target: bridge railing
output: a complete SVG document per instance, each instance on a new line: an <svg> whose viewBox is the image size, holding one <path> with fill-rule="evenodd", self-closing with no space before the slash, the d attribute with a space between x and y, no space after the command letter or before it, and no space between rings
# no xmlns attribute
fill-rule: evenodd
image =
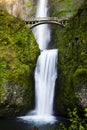
<svg viewBox="0 0 87 130"><path fill-rule="evenodd" d="M64 20L68 20L68 18L64 18L52 17L31 17L31 19L30 17L28 21L57 21Z"/></svg>

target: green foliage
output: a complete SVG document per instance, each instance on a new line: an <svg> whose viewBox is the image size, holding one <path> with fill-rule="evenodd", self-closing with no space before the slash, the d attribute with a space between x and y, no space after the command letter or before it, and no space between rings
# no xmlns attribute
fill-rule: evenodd
<svg viewBox="0 0 87 130"><path fill-rule="evenodd" d="M87 119L87 108L84 109L85 114L84 114Z"/></svg>
<svg viewBox="0 0 87 130"><path fill-rule="evenodd" d="M6 112L6 115L9 111L10 108L11 113L12 112L15 111L12 107L13 104L13 107L19 102L21 102L22 99L23 98L22 104L25 105L25 110L27 106L27 103L29 107L31 107L32 101L33 91L32 86L33 88L33 78L32 74L36 65L36 62L39 51L38 46L30 29L27 28L24 22L25 21L22 21L18 18L16 18L10 15L5 11L3 10L1 6L0 7L0 48L0 105L1 103L3 104L4 102L4 107L3 106L1 110L0 108L0 115ZM14 95L14 91L16 91L16 96L19 95L18 99L14 100ZM9 95L13 100L9 101ZM17 111L20 111L20 107L19 109L17 105L18 110L16 108L16 112ZM9 108L7 107L5 105L9 105ZM19 99L19 97L22 97L20 100ZM7 104L5 104L6 101ZM22 107L21 108L22 110Z"/></svg>
<svg viewBox="0 0 87 130"><path fill-rule="evenodd" d="M7 78L11 80L12 80L11 75L10 77L10 73L14 79L12 79L16 82L16 79L17 81L18 77L22 77L26 71L29 76L29 72L35 67L35 62L37 57L38 51L38 47L30 30L26 28L24 23L17 18L12 17L14 16L9 15L1 9L0 13L0 17L1 21L0 22L1 27L0 34L0 67L0 72L2 72L0 76L2 77L0 79ZM30 55L32 55L32 56L30 59Z"/></svg>
<svg viewBox="0 0 87 130"><path fill-rule="evenodd" d="M67 129L64 125L65 124L60 124L59 130L86 130L87 129L86 118L87 110L86 112L87 108L85 109L84 118L82 118L78 115L77 110L75 107L73 111L69 111L71 110L69 108L68 111L69 117L70 125Z"/></svg>
<svg viewBox="0 0 87 130"><path fill-rule="evenodd" d="M74 2L76 1L68 0L56 0L55 2L52 0L51 1L50 5L52 6L52 13L51 15L55 17L64 17L73 15L75 12L74 8L76 3ZM52 2L52 5L51 4Z"/></svg>
<svg viewBox="0 0 87 130"><path fill-rule="evenodd" d="M72 17L68 22L67 26L64 28L60 28L56 29L55 36L58 36L54 38L56 43L58 43L59 56L58 59L58 93L56 99L57 100L56 103L58 107L60 104L60 108L59 112L66 111L69 106L71 110L72 109L76 107L78 107L78 109L80 109L78 105L79 104L78 101L76 94L77 92L83 88L83 89L87 90L87 48L86 50L87 46L87 18L86 20L87 14L87 2L84 2L86 3L82 5L78 11L77 14ZM62 96L61 94L62 92Z"/></svg>
<svg viewBox="0 0 87 130"><path fill-rule="evenodd" d="M27 1L25 4L25 7L27 7L31 6L31 1Z"/></svg>
<svg viewBox="0 0 87 130"><path fill-rule="evenodd" d="M87 81L86 76L87 78L87 69L82 67L80 67L75 71L74 75L74 79L75 77L77 81L82 81L80 80L84 81Z"/></svg>

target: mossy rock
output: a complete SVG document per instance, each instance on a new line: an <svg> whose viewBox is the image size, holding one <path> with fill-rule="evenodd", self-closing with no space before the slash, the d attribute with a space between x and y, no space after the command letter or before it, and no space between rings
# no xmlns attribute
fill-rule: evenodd
<svg viewBox="0 0 87 130"><path fill-rule="evenodd" d="M16 18L10 15L0 7L0 50L0 116L14 115L17 114L21 113L22 114L26 111L32 108L33 104L32 102L34 94L34 77L33 75L35 66L36 66L37 57L39 53L39 51L38 46L34 37L30 29L25 25L24 21L22 21L18 18L16 16Z"/></svg>
<svg viewBox="0 0 87 130"><path fill-rule="evenodd" d="M56 40L58 44L59 53L58 66L58 78L55 102L56 110L58 113L59 114L65 115L67 112L67 108L69 108L72 110L76 107L80 110L85 107L87 107L87 100L86 102L87 96L87 48L86 50L87 46L87 18L86 20L87 14L87 1L85 1L85 3L81 6L76 14L71 18L70 18L66 27L56 31L56 36L58 36Z"/></svg>

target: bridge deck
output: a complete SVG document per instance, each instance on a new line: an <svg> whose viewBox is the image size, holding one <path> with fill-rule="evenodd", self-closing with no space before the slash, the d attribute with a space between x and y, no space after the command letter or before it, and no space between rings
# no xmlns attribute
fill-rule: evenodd
<svg viewBox="0 0 87 130"><path fill-rule="evenodd" d="M32 22L30 21L34 22L39 21L37 22L42 21L57 21L68 20L68 18L65 19L65 18L52 17L30 17L32 18L28 18L30 19L26 21Z"/></svg>

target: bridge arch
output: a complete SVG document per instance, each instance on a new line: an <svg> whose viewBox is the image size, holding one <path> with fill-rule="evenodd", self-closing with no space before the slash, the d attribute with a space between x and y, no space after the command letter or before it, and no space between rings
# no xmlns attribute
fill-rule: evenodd
<svg viewBox="0 0 87 130"><path fill-rule="evenodd" d="M66 26L66 23L59 23L55 21L44 21L40 22L36 22L30 26L30 30L31 29L39 25L46 24L55 24L59 26L64 27Z"/></svg>
<svg viewBox="0 0 87 130"><path fill-rule="evenodd" d="M30 25L30 29L32 29L32 28L42 24L55 24L59 26L64 27L67 25L68 21L67 17L66 19L59 19L56 17L48 17L46 18L42 17L40 18L31 18L27 21L25 21L25 23Z"/></svg>

